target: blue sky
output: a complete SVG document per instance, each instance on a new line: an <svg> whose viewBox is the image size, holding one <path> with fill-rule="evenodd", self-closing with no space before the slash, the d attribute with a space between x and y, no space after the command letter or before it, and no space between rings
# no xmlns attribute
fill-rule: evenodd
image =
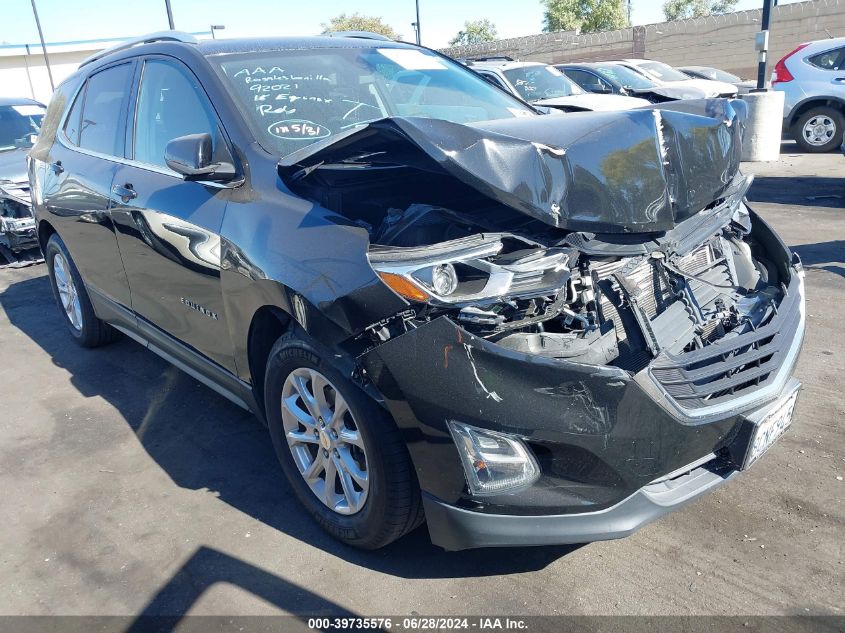
<svg viewBox="0 0 845 633"><path fill-rule="evenodd" d="M294 1L288 0L171 0L176 28L187 31L207 31L210 24L225 24L226 30L220 35L228 37L274 35L303 35L319 33L321 23L342 12L357 12L380 16L408 40L413 40L414 0L361 0L354 2L331 0ZM50 42L110 37L123 37L166 29L167 24L164 0L36 0L46 41ZM436 48L445 46L467 20L487 18L496 24L500 37L513 37L538 33L542 27L542 7L539 0L420 0L423 44ZM37 32L32 15L30 0L0 0L2 19L0 23L0 43L37 43ZM633 24L644 24L662 21L662 0L633 0ZM763 0L739 0L737 9L759 8Z"/></svg>

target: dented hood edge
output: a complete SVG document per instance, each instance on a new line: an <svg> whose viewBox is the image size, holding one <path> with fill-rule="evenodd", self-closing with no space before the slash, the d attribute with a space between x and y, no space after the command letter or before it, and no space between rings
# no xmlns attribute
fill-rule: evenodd
<svg viewBox="0 0 845 633"><path fill-rule="evenodd" d="M399 117L382 119L317 142L280 159L279 175L288 183L304 178L324 164L351 163L393 163L390 147L398 140L434 160L445 172L496 201L557 228L604 233L633 233L667 231L722 197L738 173L746 108L744 101L711 99L668 103L629 111L574 113L559 117L542 116L505 119L465 125L438 119Z"/></svg>

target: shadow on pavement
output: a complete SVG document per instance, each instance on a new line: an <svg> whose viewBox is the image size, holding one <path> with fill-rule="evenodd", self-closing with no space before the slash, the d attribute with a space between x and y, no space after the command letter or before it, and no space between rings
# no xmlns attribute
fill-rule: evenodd
<svg viewBox="0 0 845 633"><path fill-rule="evenodd" d="M790 176L786 177L756 176L748 194L748 199L752 202L761 202L792 206L803 206L845 209L845 178L822 177L812 176ZM843 173L845 173L845 157L839 157L843 162Z"/></svg>
<svg viewBox="0 0 845 633"><path fill-rule="evenodd" d="M824 242L792 246L791 249L798 254L806 269L819 269L834 273L839 275L845 277L845 240L835 240L828 242Z"/></svg>
<svg viewBox="0 0 845 633"><path fill-rule="evenodd" d="M268 433L257 419L126 337L112 345L94 350L82 350L73 343L54 305L46 275L13 284L0 294L0 303L11 322L51 356L55 365L68 371L72 385L86 398L100 396L116 408L137 436L144 448L178 486L190 489L207 489L218 494L219 499L269 526L355 564L395 576L409 578L445 578L510 574L541 569L580 546L571 546L513 549L481 550L447 553L431 544L424 525L394 544L376 552L362 551L340 544L322 531L300 505L286 481L274 454Z"/></svg>

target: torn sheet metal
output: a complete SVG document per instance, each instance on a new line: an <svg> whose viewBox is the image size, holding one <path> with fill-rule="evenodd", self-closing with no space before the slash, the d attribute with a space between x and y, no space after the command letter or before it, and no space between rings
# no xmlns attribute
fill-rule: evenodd
<svg viewBox="0 0 845 633"><path fill-rule="evenodd" d="M603 233L655 232L668 230L720 198L738 172L746 107L743 102L718 99L667 103L660 106L625 111L575 113L559 117L524 117L464 125L442 120L411 117L383 119L318 142L283 158L279 164L280 176L289 181L307 177L314 170L328 164L355 166L397 164L443 170L494 200L555 227Z"/></svg>

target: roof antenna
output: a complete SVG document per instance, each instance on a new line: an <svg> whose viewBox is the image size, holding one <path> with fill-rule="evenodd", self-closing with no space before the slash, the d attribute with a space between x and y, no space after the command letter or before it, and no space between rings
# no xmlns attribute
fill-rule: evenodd
<svg viewBox="0 0 845 633"><path fill-rule="evenodd" d="M833 37L827 28L824 28L824 30L828 36L829 39L833 39Z"/></svg>

